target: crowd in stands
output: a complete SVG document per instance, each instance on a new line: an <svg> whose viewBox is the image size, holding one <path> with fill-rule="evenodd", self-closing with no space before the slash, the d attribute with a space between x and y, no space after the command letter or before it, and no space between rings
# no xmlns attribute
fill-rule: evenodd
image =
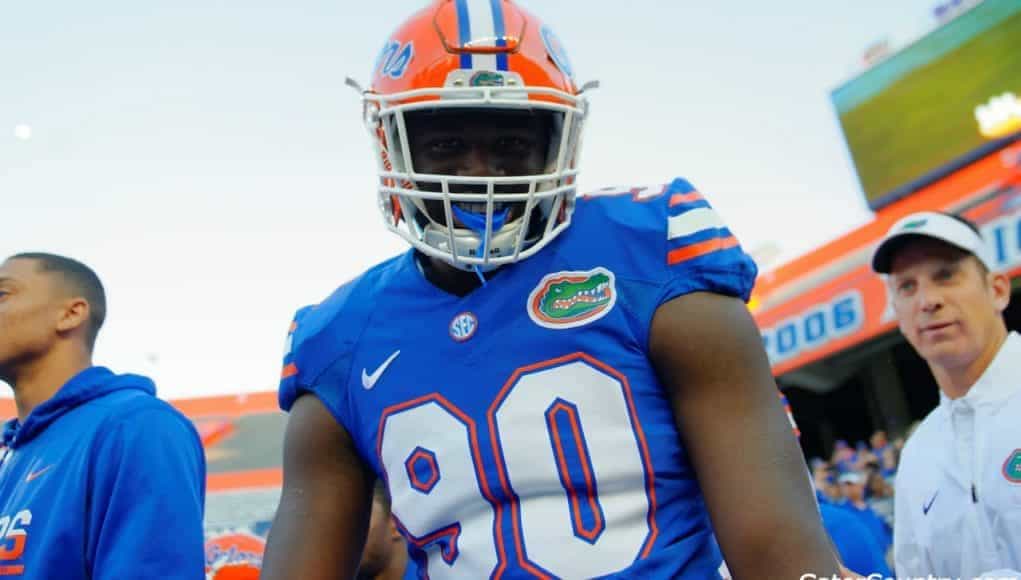
<svg viewBox="0 0 1021 580"><path fill-rule="evenodd" d="M888 567L892 562L892 536L894 509L894 486L900 454L904 444L904 438L889 439L885 431L875 431L867 442L861 441L852 446L845 440L838 440L829 459L811 458L810 463L816 494L822 509L824 520L840 518L842 522L853 521L859 529L867 531L869 541L851 548L841 544L849 540L844 534L828 529L845 560L875 561L875 554ZM879 564L862 563L857 571L869 569L875 572L885 572ZM853 558L844 555L845 550L856 554Z"/></svg>

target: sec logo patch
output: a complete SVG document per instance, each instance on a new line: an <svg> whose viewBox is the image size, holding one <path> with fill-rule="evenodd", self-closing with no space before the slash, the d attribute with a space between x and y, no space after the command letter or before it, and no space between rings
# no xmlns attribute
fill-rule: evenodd
<svg viewBox="0 0 1021 580"><path fill-rule="evenodd" d="M478 327L478 319L472 312L463 312L454 317L449 326L449 334L456 342L463 342L469 340L475 333Z"/></svg>

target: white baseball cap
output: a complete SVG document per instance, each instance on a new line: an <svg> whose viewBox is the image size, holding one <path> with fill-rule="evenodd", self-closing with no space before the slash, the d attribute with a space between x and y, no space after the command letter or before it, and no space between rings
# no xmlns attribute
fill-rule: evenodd
<svg viewBox="0 0 1021 580"><path fill-rule="evenodd" d="M960 219L945 213L933 212L918 212L904 217L894 224L877 247L872 257L872 269L879 274L889 274L895 253L900 249L905 241L911 238L926 237L938 240L963 250L975 256L989 271L996 271L995 262L991 254L991 249L977 231Z"/></svg>
<svg viewBox="0 0 1021 580"><path fill-rule="evenodd" d="M840 475L838 479L838 483L844 483L859 484L864 483L865 479L860 473L852 471L846 472Z"/></svg>

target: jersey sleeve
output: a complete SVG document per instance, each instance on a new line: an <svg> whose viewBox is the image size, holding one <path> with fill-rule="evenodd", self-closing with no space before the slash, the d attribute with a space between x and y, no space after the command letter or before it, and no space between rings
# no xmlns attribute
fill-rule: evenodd
<svg viewBox="0 0 1021 580"><path fill-rule="evenodd" d="M350 296L351 286L346 284L320 305L302 307L297 311L288 331L278 393L279 406L285 411L289 411L297 399L304 394L311 394L317 397L340 424L350 430L350 422L347 386L355 342L348 332L356 323L353 317L345 316L344 305Z"/></svg>
<svg viewBox="0 0 1021 580"><path fill-rule="evenodd" d="M675 297L692 292L705 291L739 298L745 302L749 299L758 271L754 261L743 249L735 236L706 199L686 180L679 178L670 183L657 205L662 212L663 222L659 230L664 237L665 246L661 257L664 265L662 293L659 302L663 303Z"/></svg>
<svg viewBox="0 0 1021 580"><path fill-rule="evenodd" d="M296 311L288 330L285 343L283 366L280 376L278 395L278 401L282 410L289 412L297 398L307 390L307 385L303 386L300 381L298 362L300 351L296 346L296 333L303 318L314 306L305 306Z"/></svg>
<svg viewBox="0 0 1021 580"><path fill-rule="evenodd" d="M697 292L708 292L748 300L757 274L756 264L743 250L737 239L703 195L684 179L678 178L666 184L650 187L612 188L581 196L576 214L578 218L569 248L561 251L577 262L595 263L613 271L621 299L630 315L634 333L644 346L653 316L661 305L679 296Z"/></svg>

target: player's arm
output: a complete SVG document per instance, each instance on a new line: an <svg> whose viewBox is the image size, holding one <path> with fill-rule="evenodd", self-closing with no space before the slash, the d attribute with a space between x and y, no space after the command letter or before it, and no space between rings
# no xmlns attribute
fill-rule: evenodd
<svg viewBox="0 0 1021 580"><path fill-rule="evenodd" d="M725 560L734 578L797 578L808 572L827 577L839 572L837 560L823 529L806 473L807 469L792 433L788 419L780 403L758 330L741 299L697 291L667 301L654 312L649 341L650 357L669 395L682 440L693 462Z"/></svg>
<svg viewBox="0 0 1021 580"><path fill-rule="evenodd" d="M306 580L331 580L355 577L369 523L374 475L366 467L356 452L350 436L315 395L303 395L297 399L290 411L284 442L284 478L281 498L268 538L261 578L265 580L287 580L295 578Z"/></svg>

